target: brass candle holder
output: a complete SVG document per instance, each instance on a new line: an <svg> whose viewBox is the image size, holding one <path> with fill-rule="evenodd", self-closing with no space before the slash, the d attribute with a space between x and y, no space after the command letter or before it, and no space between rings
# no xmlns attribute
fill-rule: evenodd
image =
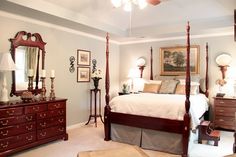
<svg viewBox="0 0 236 157"><path fill-rule="evenodd" d="M55 77L50 77L51 81L51 88L50 95L50 99L53 99L51 100L55 99L55 95L54 86L54 81Z"/></svg>
<svg viewBox="0 0 236 157"><path fill-rule="evenodd" d="M45 81L46 77L41 77L42 85L42 87L40 95L40 99L42 100L46 100L46 88Z"/></svg>
<svg viewBox="0 0 236 157"><path fill-rule="evenodd" d="M28 76L28 91L34 90L33 89L33 76Z"/></svg>

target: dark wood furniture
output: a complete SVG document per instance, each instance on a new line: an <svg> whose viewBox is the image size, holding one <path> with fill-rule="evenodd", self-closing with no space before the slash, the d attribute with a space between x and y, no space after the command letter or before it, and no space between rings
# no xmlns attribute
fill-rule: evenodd
<svg viewBox="0 0 236 157"><path fill-rule="evenodd" d="M214 97L214 124L215 128L219 128L231 130L235 130L235 121L236 103L236 98L230 98L218 97Z"/></svg>
<svg viewBox="0 0 236 157"><path fill-rule="evenodd" d="M122 95L127 95L131 93L128 93L118 92L119 96Z"/></svg>
<svg viewBox="0 0 236 157"><path fill-rule="evenodd" d="M68 140L68 135L66 132L66 99L55 98L55 100L51 100L39 101L35 100L34 102L24 103L20 101L11 101L4 104L0 104L0 156L5 157L16 152L32 147L42 144L59 139Z"/></svg>
<svg viewBox="0 0 236 157"><path fill-rule="evenodd" d="M42 88L38 86L39 80L39 71L40 69L44 69L45 63L45 52L46 54L45 47L46 43L43 41L41 35L38 33L33 33L33 34L25 32L26 31L19 31L14 38L10 39L9 39L11 43L11 51L12 57L15 62L21 58L19 58L16 57L17 49L20 48L20 47L25 49L25 53L27 50L27 48L35 47L38 50L36 56L37 54L36 76L34 77L35 79L35 86L32 91L31 89L30 91L35 95L40 93L41 89ZM25 91L27 91L27 87L26 86L25 90L15 88L17 87L16 82L17 77L15 71L12 71L12 84L10 96L14 96L13 95L17 96L21 96L21 94ZM26 67L25 71L26 70L31 69L31 67ZM41 65L41 67L38 66Z"/></svg>
<svg viewBox="0 0 236 157"><path fill-rule="evenodd" d="M151 117L135 115L127 114L122 113L112 112L110 107L109 104L110 97L109 92L110 83L109 70L109 37L107 33L106 40L106 70L105 85L106 93L105 97L106 105L104 111L104 123L105 139L106 141L111 140L111 123L121 124L124 125L142 128L157 130L169 132L173 133L177 133L182 135L182 144L183 148L182 153L182 157L187 157L188 155L188 146L190 130L190 116L189 112L190 106L190 99L189 101L190 93L190 40L189 35L190 27L188 22L187 29L187 51L186 74L186 96L185 107L186 111L184 115L183 120L174 120L162 118ZM208 92L208 79L206 79L206 91L204 92L207 96ZM206 54L206 68L208 68L208 58L208 54ZM208 78L208 73L206 73L206 78ZM208 69L206 69L206 72L208 72Z"/></svg>
<svg viewBox="0 0 236 157"><path fill-rule="evenodd" d="M88 121L85 125L89 124L90 121L92 117L94 117L94 121L96 128L97 126L97 117L101 117L100 118L103 123L101 112L101 90L99 89L91 89L90 92L90 113ZM98 94L98 108L99 106L98 110L98 114L97 111L97 92ZM93 111L93 101L94 103L94 114Z"/></svg>
<svg viewBox="0 0 236 157"><path fill-rule="evenodd" d="M214 141L214 146L218 146L218 142L220 139L220 132L217 130L213 130L211 127L211 122L209 121L202 121L198 127L199 131L198 139L198 143L200 143L201 145L202 141L202 140L213 141Z"/></svg>

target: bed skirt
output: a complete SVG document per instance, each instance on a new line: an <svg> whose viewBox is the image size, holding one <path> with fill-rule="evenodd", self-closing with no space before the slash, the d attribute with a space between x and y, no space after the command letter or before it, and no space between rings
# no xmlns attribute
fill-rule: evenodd
<svg viewBox="0 0 236 157"><path fill-rule="evenodd" d="M182 153L182 136L181 134L171 133L161 131L157 131L148 129L145 129L127 126L116 124L111 124L111 138L114 142L115 141L139 146L145 149L155 150L160 151L181 155ZM190 137L190 141L192 141L191 136L193 136L192 134ZM194 135L195 139L196 138L195 136L197 135ZM191 144L188 146L191 147Z"/></svg>

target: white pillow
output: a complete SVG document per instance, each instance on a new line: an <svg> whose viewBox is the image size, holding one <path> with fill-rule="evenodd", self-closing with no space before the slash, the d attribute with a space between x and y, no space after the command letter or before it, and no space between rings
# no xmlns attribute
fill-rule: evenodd
<svg viewBox="0 0 236 157"><path fill-rule="evenodd" d="M185 85L186 84L186 80L184 79L179 79L181 85ZM191 85L195 85L199 86L201 84L198 82L191 81Z"/></svg>

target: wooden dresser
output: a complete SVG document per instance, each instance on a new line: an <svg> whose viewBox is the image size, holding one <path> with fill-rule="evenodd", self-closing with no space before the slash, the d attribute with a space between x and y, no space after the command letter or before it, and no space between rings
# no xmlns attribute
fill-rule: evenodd
<svg viewBox="0 0 236 157"><path fill-rule="evenodd" d="M66 132L66 99L58 98L54 100L36 101L28 103L24 103L20 101L11 101L6 104L0 104L0 157L5 157L16 152L35 146L49 142L54 140L61 139L68 140L68 135Z"/></svg>
<svg viewBox="0 0 236 157"><path fill-rule="evenodd" d="M236 103L236 99L234 98L230 98L214 97L214 109L215 113L214 114L214 124L216 128L221 128L230 130L234 130L235 128L235 121Z"/></svg>

